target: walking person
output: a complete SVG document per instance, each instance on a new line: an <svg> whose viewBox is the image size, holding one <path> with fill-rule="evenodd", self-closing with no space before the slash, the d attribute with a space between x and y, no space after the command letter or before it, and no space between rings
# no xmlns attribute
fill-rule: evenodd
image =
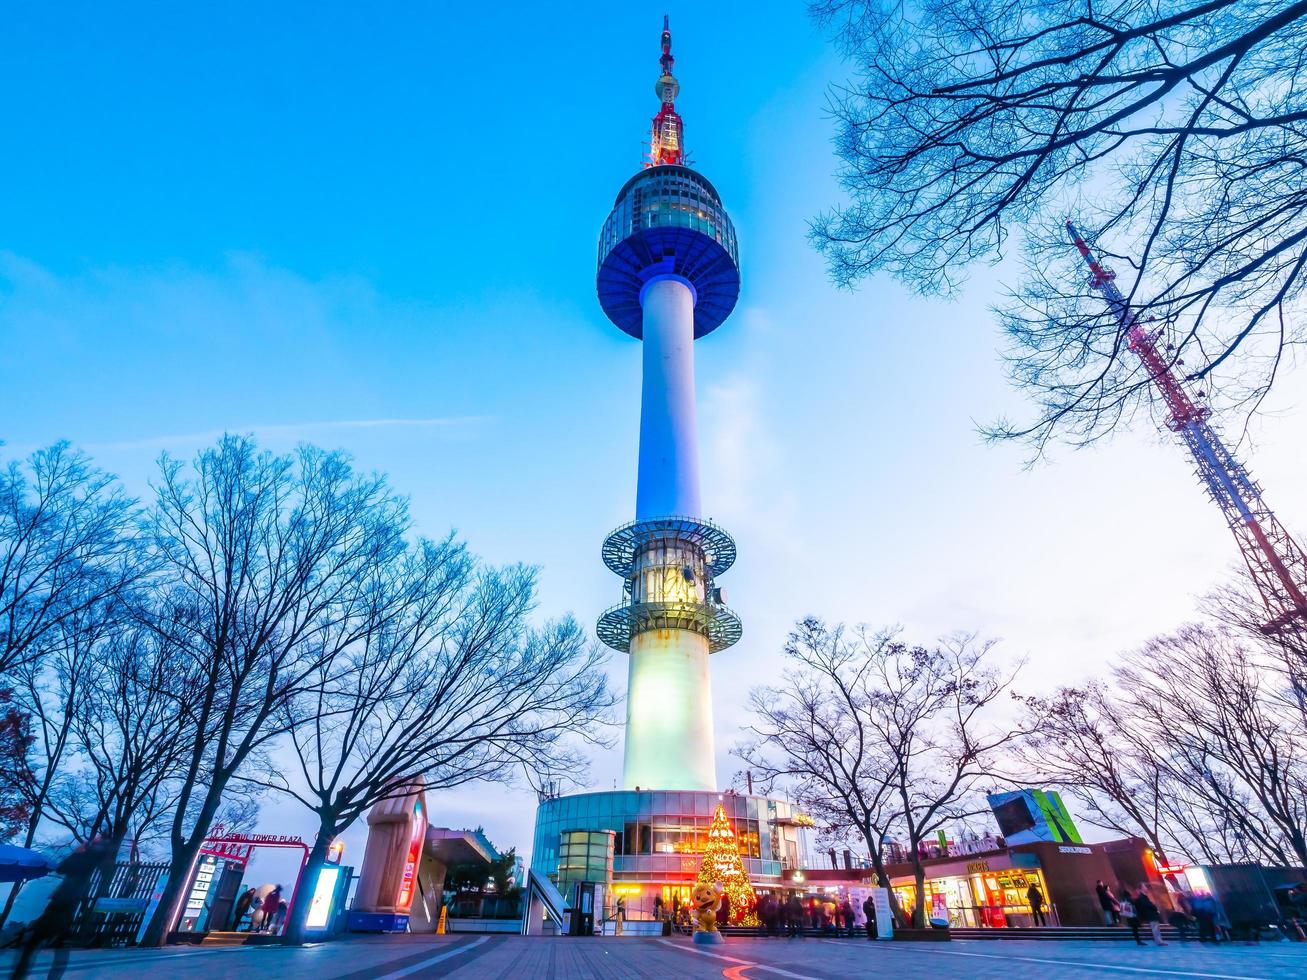
<svg viewBox="0 0 1307 980"><path fill-rule="evenodd" d="M56 866L55 872L63 877L51 895L41 915L28 928L12 973L13 980L20 980L28 974L33 960L42 946L48 943L55 947L55 960L48 973L49 978L62 978L70 955L63 942L89 889L91 879L97 869L108 857L108 850L115 845L102 836L98 836L79 846Z"/></svg>
<svg viewBox="0 0 1307 980"><path fill-rule="evenodd" d="M1133 897L1128 889L1123 889L1119 900L1120 914L1130 929L1136 944L1141 946L1145 945L1140 937L1140 920L1138 916Z"/></svg>
<svg viewBox="0 0 1307 980"><path fill-rule="evenodd" d="M841 910L847 938L854 938L856 926L854 909L850 900L847 896L842 903Z"/></svg>
<svg viewBox="0 0 1307 980"><path fill-rule="evenodd" d="M787 935L791 939L803 937L804 921L806 914L803 904L797 894L792 894L787 903Z"/></svg>
<svg viewBox="0 0 1307 980"><path fill-rule="evenodd" d="M731 913L731 901L728 893L723 892L719 906L717 916L717 923L719 927L729 925Z"/></svg>
<svg viewBox="0 0 1307 980"><path fill-rule="evenodd" d="M1027 891L1028 902L1031 908L1034 925L1041 927L1047 926L1047 920L1044 912L1045 898L1041 890L1036 882L1032 882Z"/></svg>
<svg viewBox="0 0 1307 980"><path fill-rule="evenodd" d="M1211 895L1199 895L1192 898L1191 905L1193 915L1197 923L1198 939L1200 943L1218 943L1216 924L1216 904Z"/></svg>
<svg viewBox="0 0 1307 980"><path fill-rule="evenodd" d="M252 905L256 898L256 889L251 886L239 896L235 904L230 925L231 931L239 931L241 923L246 914L250 912Z"/></svg>
<svg viewBox="0 0 1307 980"><path fill-rule="evenodd" d="M1107 885L1101 879L1097 881L1095 890L1105 919L1106 925L1111 926L1117 925L1119 921L1119 903Z"/></svg>
<svg viewBox="0 0 1307 980"><path fill-rule="evenodd" d="M262 914L258 930L265 933L271 930L281 900L282 886L278 883L268 894L263 897Z"/></svg>
<svg viewBox="0 0 1307 980"><path fill-rule="evenodd" d="M626 905L624 896L619 896L616 903L616 909L614 919L614 936L622 936L624 933L624 924L626 916Z"/></svg>
<svg viewBox="0 0 1307 980"><path fill-rule="evenodd" d="M1134 899L1134 903L1137 916L1141 924L1147 925L1151 932L1154 943L1159 946L1170 945L1162 940L1160 924L1160 910L1148 895L1145 889L1141 885Z"/></svg>

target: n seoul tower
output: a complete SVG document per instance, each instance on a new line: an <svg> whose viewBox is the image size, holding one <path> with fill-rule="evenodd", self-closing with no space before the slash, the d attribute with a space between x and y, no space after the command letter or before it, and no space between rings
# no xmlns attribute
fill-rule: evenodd
<svg viewBox="0 0 1307 980"><path fill-rule="evenodd" d="M601 548L605 565L623 579L623 601L600 616L597 633L608 646L630 654L624 765L624 788L716 791L709 656L738 642L742 626L715 583L736 559L735 543L727 532L704 519L700 496L694 378L694 341L720 326L737 303L740 281L735 231L711 182L685 164L682 120L674 106L680 87L672 72L671 35L666 16L661 41L660 75L654 88L662 106L653 119L650 157L644 169L624 184L602 229L598 255L597 293L603 310L617 327L643 342L643 374L635 520L610 534Z"/></svg>

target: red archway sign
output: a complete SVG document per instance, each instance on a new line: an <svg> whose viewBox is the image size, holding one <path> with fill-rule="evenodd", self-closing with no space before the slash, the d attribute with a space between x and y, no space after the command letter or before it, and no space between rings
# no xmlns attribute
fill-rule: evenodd
<svg viewBox="0 0 1307 980"><path fill-rule="evenodd" d="M302 852L301 862L287 907L286 921L290 920L299 891L310 848L299 836L263 834L227 834L221 824L214 826L217 833L204 839L196 856L197 863L201 855L209 855L246 865L255 849L264 847L279 848L299 848ZM171 927L177 926L175 919L182 909L180 901ZM194 862L190 874L194 873Z"/></svg>

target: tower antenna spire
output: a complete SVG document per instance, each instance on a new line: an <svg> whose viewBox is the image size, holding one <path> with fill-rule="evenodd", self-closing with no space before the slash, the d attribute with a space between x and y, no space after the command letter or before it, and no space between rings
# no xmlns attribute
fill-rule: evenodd
<svg viewBox="0 0 1307 980"><path fill-rule="evenodd" d="M1262 628L1268 635L1307 625L1307 555L1263 501L1261 489L1208 422L1211 409L1193 400L1157 344L1161 331L1146 330L1115 283L1115 273L1101 263L1075 225L1067 220L1067 232L1090 271L1089 286L1100 291L1123 331L1128 347L1140 359L1168 410L1167 427L1181 436L1207 492L1219 506L1237 542L1252 579L1266 607L1268 617Z"/></svg>
<svg viewBox="0 0 1307 980"><path fill-rule="evenodd" d="M659 59L661 74L655 86L655 92L661 103L659 112L652 118L651 150L647 166L685 165L682 119L676 111L674 103L679 91L679 83L672 73L675 60L671 52L672 41L668 15L665 14L661 42L662 53Z"/></svg>

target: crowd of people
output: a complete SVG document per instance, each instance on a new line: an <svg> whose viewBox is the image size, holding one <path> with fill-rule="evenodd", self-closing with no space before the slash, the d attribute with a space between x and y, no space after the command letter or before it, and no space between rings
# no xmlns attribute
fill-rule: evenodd
<svg viewBox="0 0 1307 980"><path fill-rule="evenodd" d="M754 908L762 937L799 938L809 934L831 937L838 936L854 937L863 932L868 940L877 938L876 911L874 902L869 895L862 904L860 917L848 897L837 900L831 897L802 899L796 892L787 897L764 894ZM695 931L690 905L674 897L669 909L660 897L655 899L654 918L667 924L668 930L688 935ZM717 924L722 925L740 924L746 913L737 909L733 920L729 896L724 894L717 912Z"/></svg>
<svg viewBox="0 0 1307 980"><path fill-rule="evenodd" d="M230 931L247 931L253 933L267 933L278 934L284 924L289 903L283 898L283 887L279 884L262 896L258 894L259 889L251 886L239 897L233 909L230 924Z"/></svg>
<svg viewBox="0 0 1307 980"><path fill-rule="evenodd" d="M1118 896L1101 879L1096 882L1096 893L1107 925L1125 924L1130 930L1137 945L1146 945L1142 937L1144 928L1148 930L1153 943L1159 946L1167 946L1161 935L1162 911L1143 886L1132 888L1123 886ZM1231 926L1220 904L1211 895L1201 894L1192 895L1179 890L1172 897L1174 907L1167 917L1167 922L1177 930L1181 940L1186 940L1191 930L1196 930L1198 941L1216 943L1231 939Z"/></svg>

